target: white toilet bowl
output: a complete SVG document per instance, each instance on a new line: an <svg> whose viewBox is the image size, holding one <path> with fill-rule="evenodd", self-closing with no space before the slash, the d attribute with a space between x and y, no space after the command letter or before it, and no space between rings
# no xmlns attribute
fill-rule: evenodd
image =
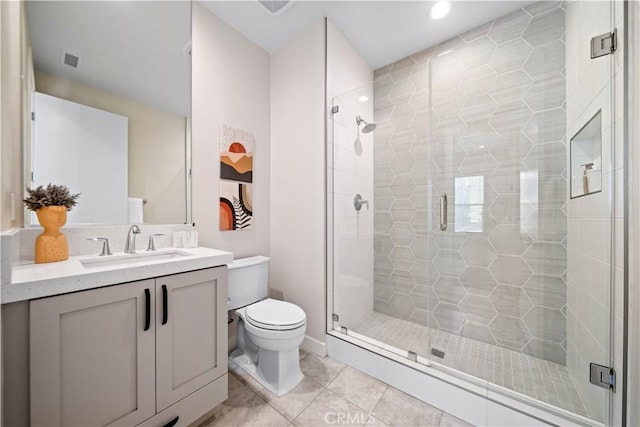
<svg viewBox="0 0 640 427"><path fill-rule="evenodd" d="M306 327L306 320L304 312L298 307L293 304L277 300L267 299L235 311L239 318L237 348L231 357L239 366L250 374L265 387L278 396L285 394L297 385L303 377L299 364L299 354L298 349L304 338Z"/></svg>
<svg viewBox="0 0 640 427"><path fill-rule="evenodd" d="M268 298L268 264L269 258L257 256L249 258L235 260L229 267L228 289L229 293L228 310L234 310L238 316L237 347L230 357L239 367L251 375L266 388L278 396L285 394L297 385L303 377L299 364L298 349L302 342L306 331L306 316L303 310L295 304Z"/></svg>

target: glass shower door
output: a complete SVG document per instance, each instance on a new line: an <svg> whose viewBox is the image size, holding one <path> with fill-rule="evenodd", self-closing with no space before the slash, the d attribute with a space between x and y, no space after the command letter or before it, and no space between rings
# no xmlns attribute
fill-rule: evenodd
<svg viewBox="0 0 640 427"><path fill-rule="evenodd" d="M435 363L484 379L497 390L509 390L604 423L610 417L610 390L588 382L591 363L612 367L611 346L612 280L616 272L613 253L615 219L613 178L622 166L615 164L613 89L614 55L589 58L591 37L613 31L611 2L537 2L482 27L438 45L431 59L429 162L431 228L433 239L429 244L436 279L432 289L437 299L432 312L431 351Z"/></svg>

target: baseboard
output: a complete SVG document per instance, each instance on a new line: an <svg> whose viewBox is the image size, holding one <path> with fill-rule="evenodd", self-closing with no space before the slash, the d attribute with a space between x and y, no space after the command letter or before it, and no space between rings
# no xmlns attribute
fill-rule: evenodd
<svg viewBox="0 0 640 427"><path fill-rule="evenodd" d="M303 350L317 355L323 357L327 355L326 343L315 339L305 335L304 339L300 347Z"/></svg>

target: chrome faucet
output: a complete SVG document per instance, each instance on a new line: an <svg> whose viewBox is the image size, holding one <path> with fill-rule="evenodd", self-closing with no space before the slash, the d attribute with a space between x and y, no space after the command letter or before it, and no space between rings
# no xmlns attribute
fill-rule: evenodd
<svg viewBox="0 0 640 427"><path fill-rule="evenodd" d="M132 254L135 253L135 235L141 233L140 228L136 225L132 225L129 230L128 233L125 245L124 252L128 254Z"/></svg>

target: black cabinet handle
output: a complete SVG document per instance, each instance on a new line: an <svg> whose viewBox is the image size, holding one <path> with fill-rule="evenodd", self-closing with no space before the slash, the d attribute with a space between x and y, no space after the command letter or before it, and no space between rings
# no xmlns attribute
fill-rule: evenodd
<svg viewBox="0 0 640 427"><path fill-rule="evenodd" d="M176 417L163 426L164 427L172 427L176 425L179 419L179 416L176 416Z"/></svg>
<svg viewBox="0 0 640 427"><path fill-rule="evenodd" d="M145 324L144 331L145 331L149 330L150 326L151 316L151 300L150 291L147 287L145 290Z"/></svg>
<svg viewBox="0 0 640 427"><path fill-rule="evenodd" d="M168 294L167 287L166 285L162 285L163 303L163 314L162 325L166 324L168 320ZM174 425L170 423L166 425ZM177 422L177 417L175 421Z"/></svg>

